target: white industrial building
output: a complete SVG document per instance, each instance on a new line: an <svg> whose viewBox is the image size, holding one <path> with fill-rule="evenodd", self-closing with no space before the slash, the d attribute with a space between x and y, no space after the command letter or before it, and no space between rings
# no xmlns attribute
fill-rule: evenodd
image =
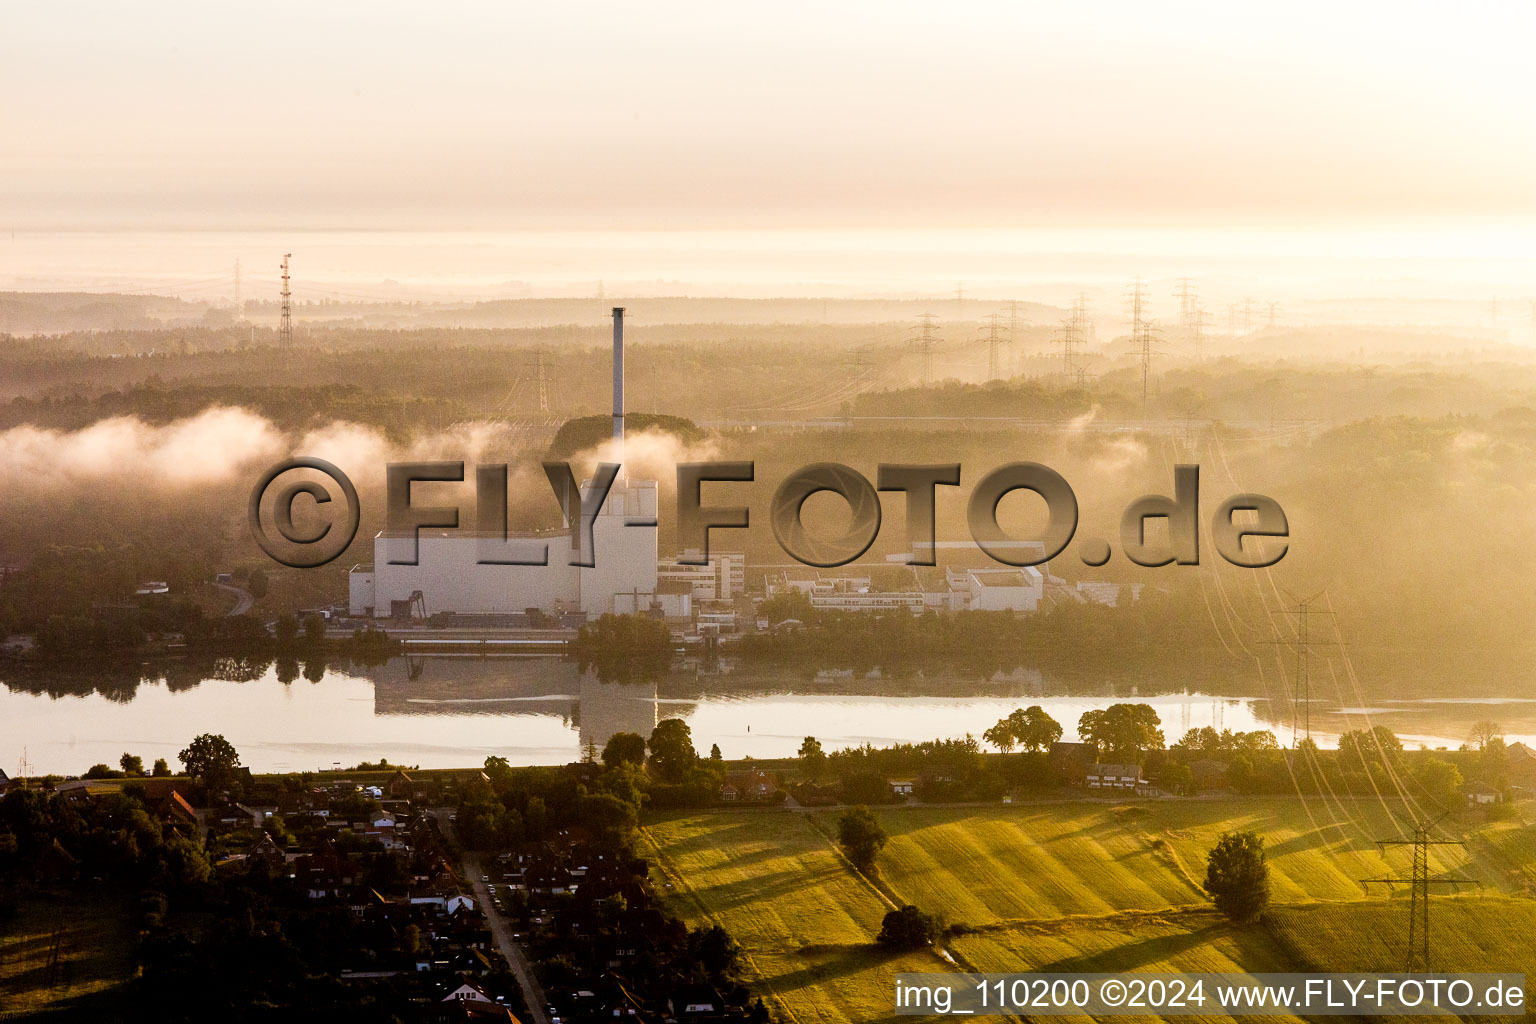
<svg viewBox="0 0 1536 1024"><path fill-rule="evenodd" d="M355 567L349 577L349 610L352 615L382 617L422 617L442 612L485 615L523 614L534 608L546 614L584 613L591 619L610 613L650 612L657 603L657 482L630 480L620 473L593 523L593 567L570 566L568 532L520 536L523 545L549 544L546 565L481 564L483 540L472 531L421 530L416 542L415 564L393 564L412 557L413 537L380 533L374 539L374 563ZM624 368L623 309L614 308L613 420L615 440L622 444L624 433ZM666 603L676 611L676 600Z"/></svg>
<svg viewBox="0 0 1536 1024"><path fill-rule="evenodd" d="M788 569L767 578L764 582L769 596L785 590L797 590L808 596L812 608L841 611L876 612L904 609L920 615L924 610L951 611L973 610L1037 612L1043 597L1047 575L1036 566L1016 568L945 569L943 583L923 586L914 576L914 587L899 589L876 589L869 576L826 574L814 569Z"/></svg>
<svg viewBox="0 0 1536 1024"><path fill-rule="evenodd" d="M1044 593L1045 577L1038 567L1028 566L1014 569L982 569L946 570L946 580L951 598L951 608L957 609L1036 612Z"/></svg>
<svg viewBox="0 0 1536 1024"><path fill-rule="evenodd" d="M712 552L706 565L685 564L674 561L661 561L658 565L658 581L662 583L675 582L688 584L696 601L730 601L741 595L744 589L744 555L739 552Z"/></svg>
<svg viewBox="0 0 1536 1024"><path fill-rule="evenodd" d="M383 617L423 616L445 611L469 615L521 614L533 608L550 615L584 612L591 619L607 613L649 610L657 588L657 527L627 525L630 518L647 518L654 524L657 513L657 482L616 480L614 484L600 514L593 521L594 566L590 568L568 565L569 533L526 534L513 539L548 543L547 565L480 564L481 538L471 531L422 529L416 542L416 565L391 563L411 558L412 538L381 533L374 538L375 562L355 568L350 575L349 610L352 615Z"/></svg>

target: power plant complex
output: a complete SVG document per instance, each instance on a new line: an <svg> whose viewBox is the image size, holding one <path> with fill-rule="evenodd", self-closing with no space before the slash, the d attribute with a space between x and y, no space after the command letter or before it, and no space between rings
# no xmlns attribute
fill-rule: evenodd
<svg viewBox="0 0 1536 1024"><path fill-rule="evenodd" d="M572 565L567 557L569 530L487 536L470 530L422 528L413 532L381 532L374 537L374 563L354 566L349 577L348 611L351 616L417 621L442 614L517 619L494 625L537 625L544 619L568 626L607 614L654 614L681 628L731 632L738 630L736 601L746 596L744 556L738 552L712 551L707 566L658 560L658 483L626 478L621 468L591 524L591 565ZM853 612L994 610L1029 614L1048 598L1116 605L1122 588L1111 584L1079 583L1075 589L1051 574L1048 562L1022 568L950 566L921 572L911 567L896 585L878 586L866 569L829 574L804 567L763 567L765 596L799 590L817 610ZM612 433L621 463L625 433L624 308L613 307ZM543 565L481 562L498 545L519 550L519 561L534 561L543 553ZM979 557L971 543L939 542L938 548L965 548ZM1019 542L1043 558L1045 549L1039 542ZM593 481L580 483L583 502L592 493Z"/></svg>
<svg viewBox="0 0 1536 1024"><path fill-rule="evenodd" d="M483 538L471 531L423 529L418 536L381 532L374 538L374 563L354 567L349 578L349 613L360 616L411 617L446 611L465 615L521 615L536 611L553 617L581 613L592 619L608 613L628 614L658 611L670 617L686 617L690 612L692 588L668 580L658 593L657 481L628 479L621 470L592 526L594 555L592 567L570 565L560 543L569 533L509 535L507 540L549 545L545 565L480 564ZM625 429L624 328L623 307L613 308L613 437L621 452ZM584 497L592 486L589 480L581 485Z"/></svg>

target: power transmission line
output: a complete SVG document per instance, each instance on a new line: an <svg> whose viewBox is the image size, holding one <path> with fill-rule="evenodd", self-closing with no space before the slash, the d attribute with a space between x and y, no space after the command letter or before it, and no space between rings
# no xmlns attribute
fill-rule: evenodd
<svg viewBox="0 0 1536 1024"><path fill-rule="evenodd" d="M1472 880L1463 878L1431 878L1429 872L1429 847L1446 846L1466 847L1458 840L1430 840L1429 832L1445 815L1432 822L1418 822L1414 824L1412 838L1376 840L1383 853L1387 847L1408 846L1413 849L1410 878L1376 878L1363 880L1365 884L1411 885L1411 893L1408 942L1405 973L1430 972L1431 948L1429 926L1429 908L1430 886L1437 885L1477 884Z"/></svg>

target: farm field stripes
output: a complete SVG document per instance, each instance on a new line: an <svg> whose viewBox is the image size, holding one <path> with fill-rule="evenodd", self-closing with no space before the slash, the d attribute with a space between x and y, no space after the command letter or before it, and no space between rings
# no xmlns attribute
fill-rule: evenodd
<svg viewBox="0 0 1536 1024"><path fill-rule="evenodd" d="M101 1007L114 988L126 984L132 976L133 961L131 953L133 937L129 908L118 898L105 894L85 904L75 896L61 897L42 893L24 901L14 914L0 923L0 1011L22 1012L62 1006L74 1010Z"/></svg>
<svg viewBox="0 0 1536 1024"><path fill-rule="evenodd" d="M1346 970L1355 960L1329 961L1330 950L1357 948L1353 938L1338 946L1332 936L1358 933L1358 948L1393 968L1403 943L1404 908L1372 898L1359 879L1393 873L1402 866L1378 850L1373 837L1392 833L1381 806L1361 801L1351 822L1309 817L1300 801L1235 799L1114 804L1091 802L986 807L889 807L875 811L891 838L879 858L880 888L968 930L945 941L962 962L983 970ZM710 919L726 926L750 954L752 966L797 1024L888 1019L892 977L897 970L952 970L930 953L887 955L871 944L887 907L877 892L849 870L832 846L837 812L717 812L663 815L646 829L673 884L676 910L692 923ZM1275 908L1264 926L1232 927L1212 912L1201 890L1206 853L1223 831L1251 827L1267 837ZM1527 876L1513 869L1536 839L1523 823L1475 826L1468 836L1468 855L1455 850L1434 865L1523 893ZM1536 934L1536 902L1500 897L1455 904L1475 938L1462 938L1468 957L1482 945L1505 951L1524 940L1517 924L1482 927L1475 919L1506 904L1518 909L1507 917Z"/></svg>
<svg viewBox="0 0 1536 1024"><path fill-rule="evenodd" d="M1143 971L1194 972L1282 971L1299 969L1283 955L1269 934L1260 926L1232 926L1210 909L1195 909L1143 914L1133 913L1000 925L952 938L951 945L983 972L1051 971L1056 972ZM1229 1020L1225 1015L1167 1017L1177 1021ZM1277 1016L1268 1020L1297 1019Z"/></svg>
<svg viewBox="0 0 1536 1024"><path fill-rule="evenodd" d="M1280 946L1317 970L1401 971L1404 967L1406 899L1368 901L1347 906L1324 904L1273 908L1264 920ZM1499 895L1468 894L1435 898L1432 907L1430 930L1433 971L1520 972L1536 980L1536 901Z"/></svg>
<svg viewBox="0 0 1536 1024"><path fill-rule="evenodd" d="M670 874L683 880L689 891L674 897L674 909L693 927L710 918L725 926L747 951L765 986L777 995L797 1024L856 1022L890 1018L894 972L943 970L947 966L929 951L890 956L870 945L887 907L865 883L851 874L821 836L800 815L768 813L690 815L665 818L646 827Z"/></svg>
<svg viewBox="0 0 1536 1024"><path fill-rule="evenodd" d="M1372 838L1390 827L1380 809L1362 805L1361 825L1313 827L1299 802L1282 800L1241 801L1233 800L1112 805L1091 803L982 808L889 808L876 811L891 838L880 859L882 876L893 889L924 908L944 913L950 921L979 926L1006 919L1106 914L1116 911L1207 904L1201 887L1206 854L1223 831L1252 828L1265 836L1275 902L1366 899L1359 879L1393 874L1400 865L1377 848ZM1467 862L1464 854L1454 851L1437 858L1435 869L1463 871L1486 882L1497 882L1504 871L1491 863ZM824 811L819 818L824 831L834 832L836 814Z"/></svg>

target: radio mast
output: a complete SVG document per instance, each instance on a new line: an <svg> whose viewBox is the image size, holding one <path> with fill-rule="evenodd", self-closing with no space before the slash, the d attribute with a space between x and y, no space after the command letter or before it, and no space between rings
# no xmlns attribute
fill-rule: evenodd
<svg viewBox="0 0 1536 1024"><path fill-rule="evenodd" d="M284 255L281 267L282 273L281 307L279 337L281 348L291 348L293 341L289 263L291 253Z"/></svg>

